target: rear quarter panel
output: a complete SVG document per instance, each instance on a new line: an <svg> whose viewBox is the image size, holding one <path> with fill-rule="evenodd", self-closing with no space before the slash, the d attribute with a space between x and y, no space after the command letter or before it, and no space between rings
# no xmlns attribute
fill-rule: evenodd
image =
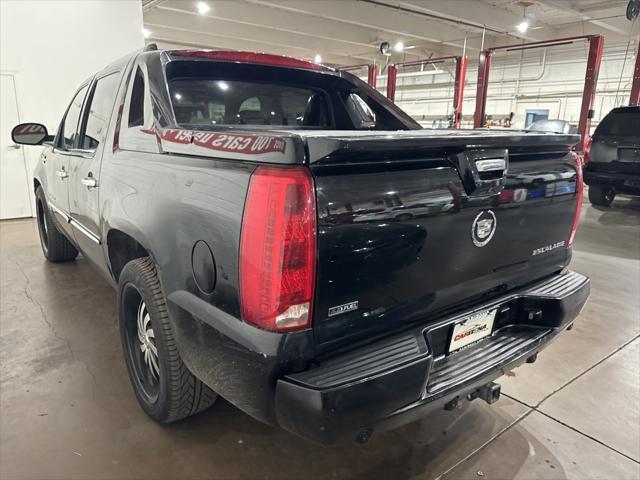
<svg viewBox="0 0 640 480"><path fill-rule="evenodd" d="M187 290L231 315L239 316L238 286L238 250L242 213L250 175L255 166L249 163L227 160L204 159L186 156L118 151L103 162L101 199L104 222L104 239L112 228L120 230L134 237L152 256L159 270L163 288L167 297L177 290ZM205 294L198 289L193 279L191 258L194 245L199 240L205 241L212 253L216 264L216 285L212 294Z"/></svg>

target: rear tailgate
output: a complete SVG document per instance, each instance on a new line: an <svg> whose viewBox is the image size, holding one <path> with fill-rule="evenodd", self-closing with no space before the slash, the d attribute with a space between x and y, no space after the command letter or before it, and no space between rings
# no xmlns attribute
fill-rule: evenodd
<svg viewBox="0 0 640 480"><path fill-rule="evenodd" d="M599 172L617 175L640 175L640 107L625 107L612 110L597 127L592 138L592 144L589 157L590 161L585 170L591 172Z"/></svg>
<svg viewBox="0 0 640 480"><path fill-rule="evenodd" d="M603 172L617 174L621 174L636 175L640 174L640 133L634 138L622 137L614 138L602 135L594 136L590 154L590 161L587 166L587 170L595 172Z"/></svg>
<svg viewBox="0 0 640 480"><path fill-rule="evenodd" d="M477 132L468 137L397 137L308 138L308 150L316 186L318 217L318 264L314 319L314 329L320 349L337 346L404 328L414 322L434 321L449 312L505 292L561 270L568 262L570 255L566 247L575 212L577 169L568 147L579 141L577 136L514 134L479 136ZM314 152L323 153L314 160Z"/></svg>

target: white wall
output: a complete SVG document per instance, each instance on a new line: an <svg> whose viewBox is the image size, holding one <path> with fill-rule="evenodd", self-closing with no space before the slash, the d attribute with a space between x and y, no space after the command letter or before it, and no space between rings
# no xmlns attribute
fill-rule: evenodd
<svg viewBox="0 0 640 480"><path fill-rule="evenodd" d="M0 71L15 74L20 120L44 123L51 133L55 132L62 115L76 89L84 80L116 59L143 47L142 30L143 26L141 0L0 0ZM26 149L31 170L39 157L39 147L22 147Z"/></svg>

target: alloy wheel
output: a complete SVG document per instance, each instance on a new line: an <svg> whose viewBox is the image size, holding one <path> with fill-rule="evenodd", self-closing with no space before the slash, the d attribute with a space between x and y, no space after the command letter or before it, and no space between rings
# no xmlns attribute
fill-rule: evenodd
<svg viewBox="0 0 640 480"><path fill-rule="evenodd" d="M144 364L148 371L149 376L154 380L157 381L159 374L158 357L157 348L155 344L155 335L151 323L150 315L145 303L142 299L138 308L137 321L137 331L140 350L143 356Z"/></svg>

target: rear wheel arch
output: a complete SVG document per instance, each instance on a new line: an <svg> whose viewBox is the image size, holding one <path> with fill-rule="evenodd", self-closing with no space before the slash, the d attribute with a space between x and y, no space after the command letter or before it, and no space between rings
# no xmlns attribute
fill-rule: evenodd
<svg viewBox="0 0 640 480"><path fill-rule="evenodd" d="M110 229L107 234L107 250L109 265L111 272L116 283L118 282L122 270L126 264L132 260L149 256L152 257L150 251L131 235L119 229Z"/></svg>

